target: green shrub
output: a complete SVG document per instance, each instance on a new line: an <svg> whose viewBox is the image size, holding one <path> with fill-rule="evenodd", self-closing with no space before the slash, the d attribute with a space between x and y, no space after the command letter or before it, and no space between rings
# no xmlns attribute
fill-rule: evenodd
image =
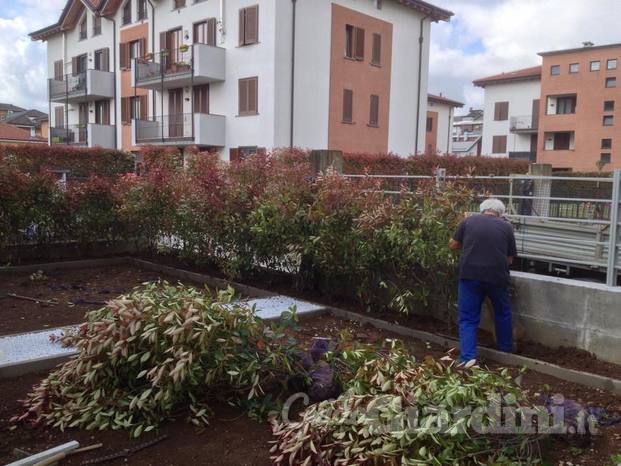
<svg viewBox="0 0 621 466"><path fill-rule="evenodd" d="M346 391L336 399L311 405L302 412L298 420L273 424L275 443L271 451L273 462L278 465L344 464L371 465L496 465L533 464L537 459L529 446L538 439L532 434L481 435L473 429L473 419L466 410L486 412L492 400L510 396L515 408L528 406L520 388L514 384L507 372L497 373L476 367L465 370L457 370L451 361L436 361L429 357L419 363L403 349L398 341L392 341L387 352L379 352L373 348L358 348L349 350L338 356L332 354L333 364L340 369L342 382ZM481 417L484 427L490 419L486 413Z"/></svg>
<svg viewBox="0 0 621 466"><path fill-rule="evenodd" d="M164 284L152 284L111 301L102 309L89 313L87 322L76 333L62 337L62 344L76 347L78 354L54 371L35 388L26 401L27 412L19 419L61 428L75 427L87 429L131 429L133 437L152 430L180 408L188 408L188 416L195 425L207 424L210 412L208 399L216 398L241 404L254 401L258 404L269 402L269 398L264 396L268 388L282 383L294 369L289 359L289 346L280 326L267 327L250 309L233 301L233 289L222 292L216 297L196 289Z"/></svg>

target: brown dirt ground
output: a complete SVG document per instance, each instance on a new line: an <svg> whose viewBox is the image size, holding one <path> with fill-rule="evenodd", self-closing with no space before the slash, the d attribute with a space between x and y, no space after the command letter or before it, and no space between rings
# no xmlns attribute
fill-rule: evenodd
<svg viewBox="0 0 621 466"><path fill-rule="evenodd" d="M39 281L33 281L28 273L0 276L0 335L18 333L81 323L86 312L102 307L102 304L88 304L83 302L102 303L128 291L143 283L160 279L175 283L178 279L128 266L113 266L109 267L50 272L45 274L46 279ZM11 297L3 297L8 293L44 300L56 300L59 305L47 305Z"/></svg>
<svg viewBox="0 0 621 466"><path fill-rule="evenodd" d="M167 434L168 438L160 443L132 456L126 463L139 466L158 465L193 466L197 464L214 465L270 465L269 454L270 427L266 424L252 421L239 411L226 405L214 405L215 416L210 426L199 432L181 417L165 423L158 434ZM7 419L20 412L18 400L24 396L33 384L37 383L43 375L31 375L0 381L0 463L13 460L12 452L15 447L33 452L40 451L73 439L79 440L82 446L100 442L105 445L102 449L77 456L62 463L68 465L130 448L156 436L144 436L138 441L129 439L127 432L90 432L72 429L62 433L54 429L29 429L21 427L13 431L8 431ZM570 462L574 465L603 466L611 464L610 456L621 452L621 424L613 427L602 429L603 435L578 442L555 438L547 440L541 444L545 464L554 465ZM309 347L313 338L319 336L339 339L352 337L358 342L375 344L396 336L373 327L352 322L345 322L331 316L321 316L300 323L300 329L293 333L302 347ZM595 390L529 371L524 377L523 388L533 398L546 383L550 388L551 393L561 393L566 397L588 404L603 406L612 411L621 412L621 399L600 390ZM438 357L445 353L445 349L436 345L406 338L405 343L419 359L427 355ZM121 464L124 460L117 460L106 464Z"/></svg>

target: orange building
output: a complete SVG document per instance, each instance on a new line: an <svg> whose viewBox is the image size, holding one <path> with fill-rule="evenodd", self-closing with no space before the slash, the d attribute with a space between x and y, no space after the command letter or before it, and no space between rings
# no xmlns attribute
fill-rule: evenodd
<svg viewBox="0 0 621 466"><path fill-rule="evenodd" d="M621 167L621 135L619 128L621 117L619 110L621 103L621 88L619 68L621 57L621 44L594 46L588 43L585 47L574 49L540 53L543 58L541 88L538 155L537 160L541 163L549 163L558 168L570 168L576 171L597 171L599 167L608 170Z"/></svg>

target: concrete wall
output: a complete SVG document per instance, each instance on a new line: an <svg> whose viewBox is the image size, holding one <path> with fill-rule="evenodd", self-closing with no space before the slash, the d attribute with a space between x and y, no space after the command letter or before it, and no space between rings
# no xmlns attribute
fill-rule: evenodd
<svg viewBox="0 0 621 466"><path fill-rule="evenodd" d="M540 98L540 80L531 80L489 85L485 86L485 99L482 150L482 155L488 155L496 157L507 157L509 152L530 151L530 134L514 134L510 132L510 121L512 116L528 116L532 115L533 100ZM509 102L508 120L494 121L495 102ZM502 154L492 154L493 136L502 136L507 135L507 152Z"/></svg>
<svg viewBox="0 0 621 466"><path fill-rule="evenodd" d="M534 341L550 347L574 347L594 353L600 359L621 365L621 287L610 287L600 284L512 271L512 280L515 287L515 295L513 301L514 324L516 339Z"/></svg>

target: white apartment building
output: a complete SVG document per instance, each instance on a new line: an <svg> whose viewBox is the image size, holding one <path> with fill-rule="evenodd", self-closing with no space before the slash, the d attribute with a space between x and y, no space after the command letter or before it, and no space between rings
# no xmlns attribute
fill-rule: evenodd
<svg viewBox="0 0 621 466"><path fill-rule="evenodd" d="M539 113L539 102L541 90L541 66L537 66L475 80L474 85L485 89L483 130L481 151L482 155L525 159L535 161L537 152Z"/></svg>
<svg viewBox="0 0 621 466"><path fill-rule="evenodd" d="M426 129L426 154L451 154L453 150L452 130L454 122L454 109L463 107L463 103L446 98L442 94L438 95L428 94L428 103Z"/></svg>
<svg viewBox="0 0 621 466"><path fill-rule="evenodd" d="M261 150L289 146L318 149L337 149L352 152L393 152L405 155L425 152L430 25L435 21L448 21L453 14L420 0L68 0L58 22L31 35L33 39L47 41L50 100L50 143L75 144L136 150L143 145L195 146L219 151L224 159L241 158Z"/></svg>

